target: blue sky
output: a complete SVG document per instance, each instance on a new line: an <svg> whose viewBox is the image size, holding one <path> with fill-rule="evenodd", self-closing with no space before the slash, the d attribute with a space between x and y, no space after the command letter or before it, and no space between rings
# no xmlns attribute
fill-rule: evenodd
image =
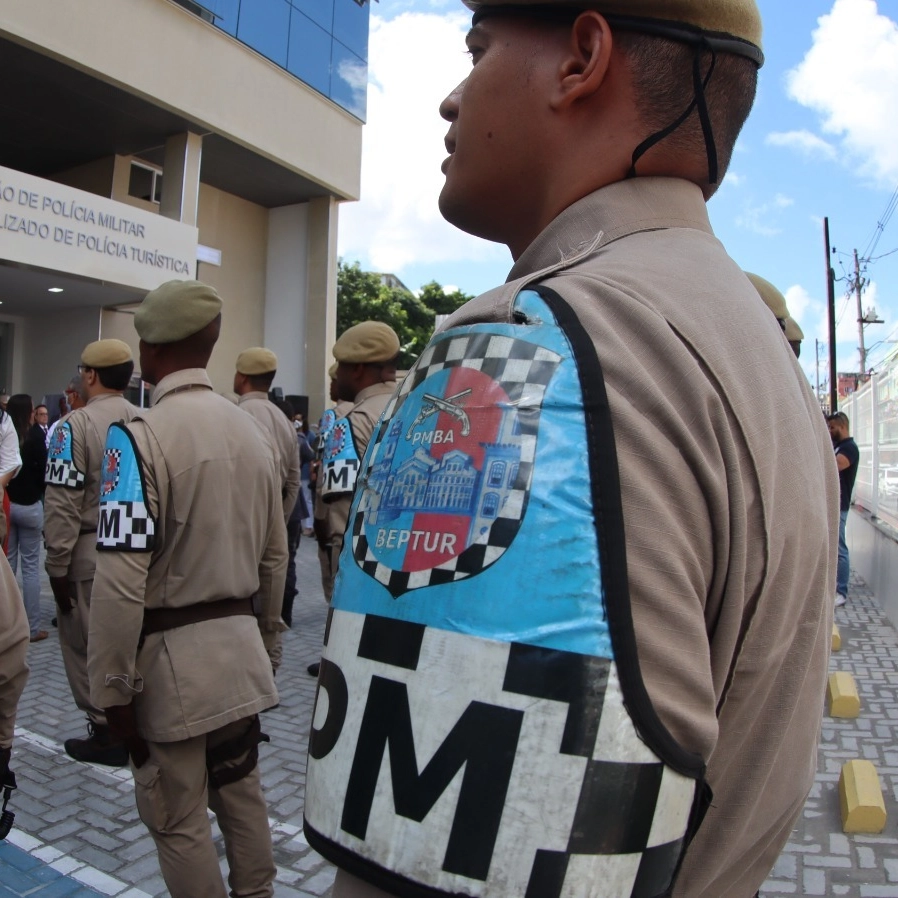
<svg viewBox="0 0 898 898"><path fill-rule="evenodd" d="M898 309L898 215L883 223L883 218L898 198L898 0L760 0L766 57L754 110L741 135L729 173L708 208L715 231L737 263L778 285L805 334L801 362L813 385L816 377L815 339L820 341L820 380L826 380L828 369L823 217L828 217L837 278L853 275L853 250L872 258L866 265L862 308L874 307L885 323L865 328L869 369L898 347ZM471 67L462 41L471 19L459 0L382 0L372 5L369 63L368 121L364 132L361 201L340 208L340 256L371 270L393 272L414 290L431 279L476 294L504 281L512 260L506 248L465 235L443 222L437 209L446 125L438 116L438 103ZM840 372L859 369L857 306L846 279L836 283L837 357Z"/></svg>

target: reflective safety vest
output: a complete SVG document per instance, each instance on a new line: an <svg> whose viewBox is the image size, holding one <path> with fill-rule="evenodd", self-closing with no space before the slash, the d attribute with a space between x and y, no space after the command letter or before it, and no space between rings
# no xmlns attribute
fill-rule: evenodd
<svg viewBox="0 0 898 898"><path fill-rule="evenodd" d="M642 682L630 609L620 488L611 416L594 344L565 300L546 287L529 287L515 298L515 322L466 325L438 333L402 383L370 441L351 511L324 650L310 742L305 805L305 835L325 858L398 896L462 895L486 898L647 898L669 894L684 852L709 802L702 759L682 748L658 719Z"/></svg>
<svg viewBox="0 0 898 898"><path fill-rule="evenodd" d="M329 409L322 415L318 441L321 458L321 467L316 489L317 495L327 503L354 491L357 481L360 461L351 425L348 417L338 417L333 409Z"/></svg>

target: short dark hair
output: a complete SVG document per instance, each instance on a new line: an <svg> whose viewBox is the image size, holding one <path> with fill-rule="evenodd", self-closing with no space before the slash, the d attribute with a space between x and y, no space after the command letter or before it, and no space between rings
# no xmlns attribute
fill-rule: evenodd
<svg viewBox="0 0 898 898"><path fill-rule="evenodd" d="M255 391L268 392L276 375L276 371L263 374L255 375L246 375L249 383Z"/></svg>
<svg viewBox="0 0 898 898"><path fill-rule="evenodd" d="M844 412L838 411L827 416L827 422L835 422L845 427L847 431L849 428L849 418Z"/></svg>
<svg viewBox="0 0 898 898"><path fill-rule="evenodd" d="M127 361L116 365L100 368L95 368L99 380L104 388L119 391L125 391L129 385L134 369L134 365L133 361Z"/></svg>
<svg viewBox="0 0 898 898"><path fill-rule="evenodd" d="M646 137L668 127L694 100L693 68L696 48L683 42L627 30L613 29L615 43L625 57L632 77L637 101L637 112L646 130ZM737 138L751 110L756 92L758 67L751 59L731 53L721 52L714 56L714 69L705 93L718 160L718 183L722 180L730 162ZM697 110L693 109L689 117L660 143L669 149L706 158L705 143ZM704 50L702 58L702 74L706 74L711 58L709 52ZM706 177L702 186L706 193L714 190Z"/></svg>

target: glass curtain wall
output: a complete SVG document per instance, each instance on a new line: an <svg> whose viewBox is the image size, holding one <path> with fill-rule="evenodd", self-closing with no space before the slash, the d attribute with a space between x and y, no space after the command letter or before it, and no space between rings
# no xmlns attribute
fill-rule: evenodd
<svg viewBox="0 0 898 898"><path fill-rule="evenodd" d="M363 121L366 117L366 107L369 7L367 0L200 0L177 0L184 6L233 36L286 70Z"/></svg>

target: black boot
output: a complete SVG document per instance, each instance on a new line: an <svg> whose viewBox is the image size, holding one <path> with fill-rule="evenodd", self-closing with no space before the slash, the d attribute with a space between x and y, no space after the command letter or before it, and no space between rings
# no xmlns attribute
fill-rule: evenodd
<svg viewBox="0 0 898 898"><path fill-rule="evenodd" d="M98 764L115 767L122 767L128 765L128 753L124 744L115 736L107 725L96 724L88 720L88 738L84 739L72 738L65 741L64 746L66 753L74 759L81 762Z"/></svg>

